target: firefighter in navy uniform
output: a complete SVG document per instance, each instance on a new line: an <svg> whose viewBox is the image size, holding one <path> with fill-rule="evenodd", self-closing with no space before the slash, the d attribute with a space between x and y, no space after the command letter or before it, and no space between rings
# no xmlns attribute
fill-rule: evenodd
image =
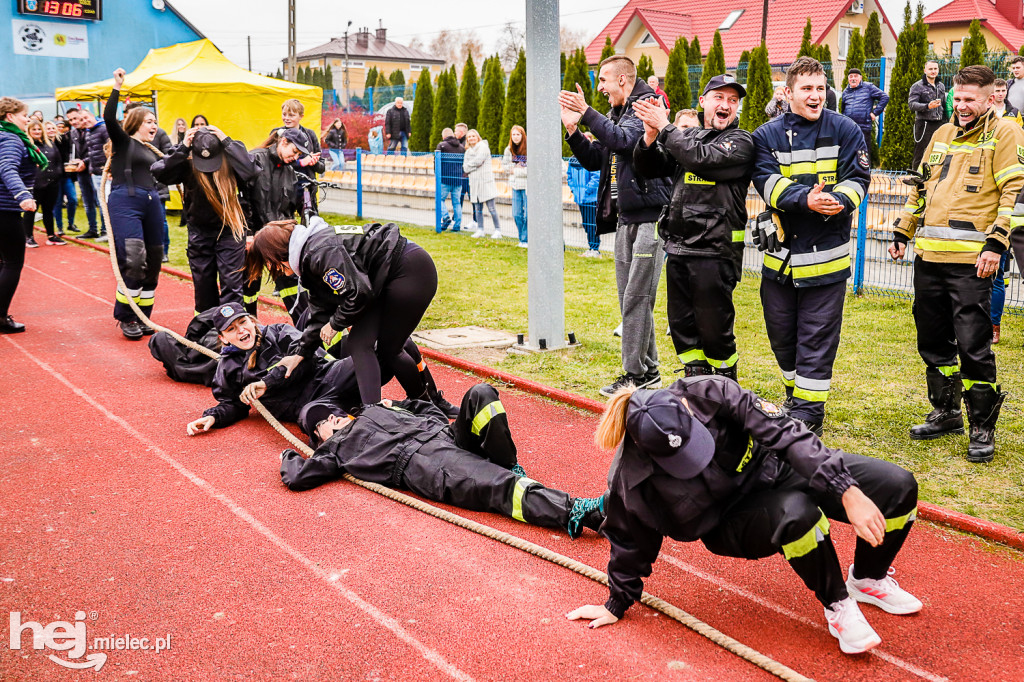
<svg viewBox="0 0 1024 682"><path fill-rule="evenodd" d="M472 386L463 398L459 415L453 423L434 405L425 401L384 402L364 407L354 418L332 404L313 404L304 409L299 421L317 451L307 460L291 448L282 452L281 477L290 490L309 490L348 473L363 480L410 491L425 498L476 511L500 513L533 525L565 529L573 540L581 535L584 526L596 531L604 519L604 498L575 498L526 477L517 460L517 451L498 391L486 383Z"/></svg>
<svg viewBox="0 0 1024 682"><path fill-rule="evenodd" d="M916 518L917 484L911 473L889 462L828 448L798 420L724 377L683 378L664 390L623 390L608 403L595 440L604 450L618 449L609 471L605 521L600 530L611 542L608 574L610 595L605 605L585 606L566 615L570 619L589 618L592 628L616 622L641 595L644 579L650 575L665 536L681 542L701 541L713 554L754 560L780 553L824 607L829 628L844 653L860 653L878 645L881 641L861 612L858 602L869 603L895 615L919 612L923 604L896 584L890 568ZM851 523L858 537L846 581L830 536L830 519Z"/></svg>
<svg viewBox="0 0 1024 682"><path fill-rule="evenodd" d="M852 120L825 109L826 74L818 61L801 57L788 69L786 88L792 111L761 126L753 134L757 154L752 181L769 209L758 216L753 231L754 241L764 253L761 294L767 334L783 377L787 398L784 408L821 436L826 402L839 343L847 279L850 275L850 236L852 216L866 194L870 179L870 161L862 132Z"/></svg>
<svg viewBox="0 0 1024 682"><path fill-rule="evenodd" d="M669 326L675 349L688 377L715 373L737 380L737 356L734 329L735 312L732 297L742 269L742 249L746 219L746 197L754 162L754 145L749 133L738 128L736 120L740 101L747 92L730 77L722 75L711 77L698 101L703 111L697 115L703 127L680 129L669 123L666 108L647 100L634 103L635 112L645 125L645 136L637 143L633 161L638 172L646 177L673 177L672 196L659 223L659 235L665 242Z"/></svg>
<svg viewBox="0 0 1024 682"><path fill-rule="evenodd" d="M915 239L914 281L914 311L919 353L925 362L928 397L933 409L923 424L911 427L911 438L919 440L936 438L965 430L960 406L962 395L970 422L968 461L978 463L994 459L995 427L1005 395L997 381L995 356L991 348L990 306L993 278L1009 242L1010 229L1024 224L1024 206L1018 196L1024 186L1024 133L1013 118L999 117L990 105L996 75L984 65L962 68L953 81L955 119L935 132L922 164L919 179L895 225L890 255L895 259L903 258L910 238Z"/></svg>

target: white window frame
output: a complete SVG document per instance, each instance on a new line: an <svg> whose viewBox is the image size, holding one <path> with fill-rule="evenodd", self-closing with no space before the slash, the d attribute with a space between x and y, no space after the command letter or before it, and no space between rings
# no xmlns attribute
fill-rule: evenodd
<svg viewBox="0 0 1024 682"><path fill-rule="evenodd" d="M838 59L846 61L849 51L850 42L854 31L854 27L844 26L840 26L838 36Z"/></svg>
<svg viewBox="0 0 1024 682"><path fill-rule="evenodd" d="M746 9L740 9L738 10L734 10L726 17L718 28L719 31L726 31L732 27L744 13Z"/></svg>
<svg viewBox="0 0 1024 682"><path fill-rule="evenodd" d="M639 48L644 47L653 46L659 45L657 41L648 29L636 44L635 47Z"/></svg>
<svg viewBox="0 0 1024 682"><path fill-rule="evenodd" d="M313 68L319 68L320 66L320 60L318 59L311 59L307 61L307 66Z"/></svg>
<svg viewBox="0 0 1024 682"><path fill-rule="evenodd" d="M950 46L950 56L955 57L960 57L962 52L963 40L959 40L955 41L951 41Z"/></svg>
<svg viewBox="0 0 1024 682"><path fill-rule="evenodd" d="M410 71L421 71L425 70L429 71L431 68L431 66L426 64L420 64L410 63Z"/></svg>

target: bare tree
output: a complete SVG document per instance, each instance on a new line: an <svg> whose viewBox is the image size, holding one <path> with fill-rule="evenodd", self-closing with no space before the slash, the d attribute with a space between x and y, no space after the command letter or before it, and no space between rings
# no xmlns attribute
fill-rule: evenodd
<svg viewBox="0 0 1024 682"><path fill-rule="evenodd" d="M417 50L424 51L426 47L421 37L419 35L415 36L406 44L409 48Z"/></svg>
<svg viewBox="0 0 1024 682"><path fill-rule="evenodd" d="M464 66L468 56L472 55L474 63L479 66L483 59L484 55L483 44L478 35L474 31L468 30L462 32L462 41L459 50L458 60L456 67L460 72L461 79L461 71Z"/></svg>
<svg viewBox="0 0 1024 682"><path fill-rule="evenodd" d="M518 59L519 51L523 48L525 36L523 29L518 25L512 22L507 22L503 28L500 36L498 40L498 52L502 65L506 72L511 71L514 67Z"/></svg>
<svg viewBox="0 0 1024 682"><path fill-rule="evenodd" d="M586 31L579 29L574 29L564 26L560 26L560 51L568 55L572 54L578 47L585 46L586 35Z"/></svg>
<svg viewBox="0 0 1024 682"><path fill-rule="evenodd" d="M444 60L446 67L457 63L461 45L461 37L458 31L444 29L435 35L429 44L427 51L433 56Z"/></svg>

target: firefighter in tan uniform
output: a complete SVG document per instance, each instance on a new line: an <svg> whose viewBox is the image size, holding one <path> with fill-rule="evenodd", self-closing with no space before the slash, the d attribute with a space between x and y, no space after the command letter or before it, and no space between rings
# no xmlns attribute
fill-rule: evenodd
<svg viewBox="0 0 1024 682"><path fill-rule="evenodd" d="M904 257L908 241L915 238L914 285L914 313L920 354L925 363L929 399L933 407L924 424L911 427L911 438L924 440L964 431L960 402L962 395L970 423L970 441L967 457L970 462L990 462L994 455L995 426L1005 395L997 382L995 357L991 347L990 305L993 279L1007 246L1014 203L1024 184L1024 132L1013 120L996 116L992 108L995 74L984 65L961 68L953 82L954 121L944 124L934 135L920 168L921 178L895 224L890 254L894 260Z"/></svg>

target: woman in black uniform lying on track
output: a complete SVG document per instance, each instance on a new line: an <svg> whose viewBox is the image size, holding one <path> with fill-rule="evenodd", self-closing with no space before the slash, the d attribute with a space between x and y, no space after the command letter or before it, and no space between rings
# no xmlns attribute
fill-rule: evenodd
<svg viewBox="0 0 1024 682"><path fill-rule="evenodd" d="M882 641L864 618L857 602L872 604L887 612L902 615L918 612L923 605L891 579L892 565L916 517L917 484L912 474L889 462L829 448L800 422L728 378L710 376L679 380L666 390L619 391L609 403L595 438L599 447L618 450L610 469L606 520L601 529L611 546L608 573L610 596L606 604L585 606L566 615L570 619L587 618L592 628L615 623L639 597L666 536L684 542L699 540L714 554L754 560L781 553L823 606L830 633L838 639L843 653L862 653ZM857 536L854 560L845 579L829 533L829 518L852 524Z"/></svg>
<svg viewBox="0 0 1024 682"><path fill-rule="evenodd" d="M362 404L369 405L381 402L381 371L392 371L407 390L420 379L416 364L402 348L423 316L437 290L437 272L428 252L401 236L397 226L376 224L330 226L318 216L312 216L309 226L287 221L270 222L257 232L247 254L246 279L251 282L260 280L265 268L274 277L295 273L309 296L310 318L299 341L293 344L290 355L280 362L290 371L312 356L320 340L327 342L345 327L352 327L346 343L353 360Z"/></svg>
<svg viewBox="0 0 1024 682"><path fill-rule="evenodd" d="M565 529L573 540L581 535L584 527L597 531L603 519L604 498L576 498L528 479L517 463L516 447L497 390L485 383L472 386L463 398L458 418L452 424L433 404L423 401L389 402L367 406L354 418L329 402L312 403L304 408L299 423L318 449L308 460L290 448L282 453L281 473L283 482L292 490L300 491L314 488L348 473L360 479L395 488L404 488L425 498L476 511L500 513L533 525Z"/></svg>

